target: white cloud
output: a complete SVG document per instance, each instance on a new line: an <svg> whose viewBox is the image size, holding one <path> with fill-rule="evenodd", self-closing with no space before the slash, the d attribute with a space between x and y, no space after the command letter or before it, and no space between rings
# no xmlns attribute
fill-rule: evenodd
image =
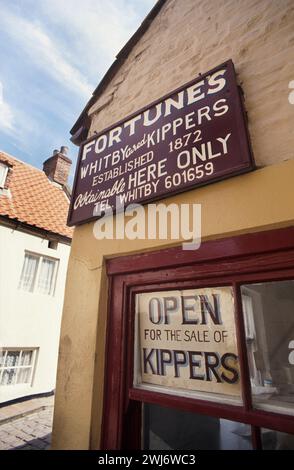
<svg viewBox="0 0 294 470"><path fill-rule="evenodd" d="M64 87L80 95L82 99L88 101L94 89L114 59L116 55L139 25L142 18L139 13L144 16L154 4L154 0L117 0L110 2L106 0L68 0L64 1L56 0L43 0L39 2L32 0L26 0L27 4L26 11L17 10L9 7L1 7L1 27L12 38L30 59L34 65L40 68Z"/></svg>
<svg viewBox="0 0 294 470"><path fill-rule="evenodd" d="M65 128L65 121L69 129L84 105L90 98L93 91L119 51L134 32L153 5L156 0L31 0L10 2L0 0L1 9L0 18L0 34L2 51L7 50L3 55L6 74L1 77L6 91L9 83L9 104L3 99L1 87L0 104L0 129L9 135L9 141L29 154L35 149L38 143L46 138L54 147L56 139L64 144L64 138L61 129Z"/></svg>
<svg viewBox="0 0 294 470"><path fill-rule="evenodd" d="M58 81L65 87L70 89L87 98L91 96L94 86L89 83L81 74L78 69L71 65L66 59L62 51L42 28L42 26L36 22L27 20L3 10L1 13L2 27L6 28L6 32L16 40L18 44L25 52L32 62L47 73L52 78Z"/></svg>
<svg viewBox="0 0 294 470"><path fill-rule="evenodd" d="M62 39L62 32L67 40L63 45L67 50L78 67L82 67L84 73L98 80L98 75L102 75L106 72L106 68L110 65L119 51L138 27L143 18L153 5L156 0L82 0L68 0L64 1L56 0L43 0L37 5L42 11L42 16L47 19L48 23L58 26Z"/></svg>
<svg viewBox="0 0 294 470"><path fill-rule="evenodd" d="M13 126L14 118L13 113L9 104L4 101L3 86L2 82L0 80L0 129L3 131L8 132L12 132L13 130Z"/></svg>

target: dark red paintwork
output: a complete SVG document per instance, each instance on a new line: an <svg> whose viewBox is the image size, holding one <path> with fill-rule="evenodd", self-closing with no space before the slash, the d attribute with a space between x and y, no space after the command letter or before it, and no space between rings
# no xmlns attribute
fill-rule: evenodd
<svg viewBox="0 0 294 470"><path fill-rule="evenodd" d="M270 428L294 434L294 417L290 416L256 410L252 406L247 357L246 353L242 309L240 298L240 284L245 283L294 278L294 227L274 230L213 241L205 242L198 251L189 252L176 248L107 260L107 271L111 282L107 332L105 376L104 408L101 443L97 443L96 448L109 449L140 448L140 430L141 402L155 403L163 406L174 407L197 413L211 415L251 424L253 444L254 448L261 448L260 427ZM216 286L233 285L236 302L236 325L242 382L243 406L233 406L135 389L132 385L133 378L134 300L136 292Z"/></svg>

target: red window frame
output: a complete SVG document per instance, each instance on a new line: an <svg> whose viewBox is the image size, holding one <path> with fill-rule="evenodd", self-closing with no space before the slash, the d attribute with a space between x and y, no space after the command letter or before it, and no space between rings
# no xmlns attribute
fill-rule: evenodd
<svg viewBox="0 0 294 470"><path fill-rule="evenodd" d="M186 251L179 247L111 259L106 262L107 274L109 278L109 302L107 332L103 418L100 449L140 449L141 441L141 403L145 402L218 417L250 424L252 428L253 448L261 448L260 428L263 427L294 434L294 420L293 416L253 409L252 402L242 308L240 286L248 283L294 279L294 227L255 233L206 242L196 251ZM235 300L235 313L236 329L241 376L243 406L236 406L142 390L133 387L134 329L135 296L137 293L184 288L212 287L233 285Z"/></svg>

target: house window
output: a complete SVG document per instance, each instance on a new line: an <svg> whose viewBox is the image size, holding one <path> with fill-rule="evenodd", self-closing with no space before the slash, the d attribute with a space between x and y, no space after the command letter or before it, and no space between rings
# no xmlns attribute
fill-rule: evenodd
<svg viewBox="0 0 294 470"><path fill-rule="evenodd" d="M19 284L19 288L20 288L26 291L33 292L34 288L36 275L38 268L39 261L39 257L38 256L26 253L24 261L20 280Z"/></svg>
<svg viewBox="0 0 294 470"><path fill-rule="evenodd" d="M6 164L0 163L0 188L4 188L7 174L8 170L8 168Z"/></svg>
<svg viewBox="0 0 294 470"><path fill-rule="evenodd" d="M0 386L14 385L21 384L25 384L32 385L33 374L35 366L37 348L33 349L2 349L0 352Z"/></svg>
<svg viewBox="0 0 294 470"><path fill-rule="evenodd" d="M47 294L48 295L52 294L53 289L54 285L53 280L54 282L54 275L56 262L55 260L43 257L41 263L39 276L38 278L38 282L37 291L43 294Z"/></svg>
<svg viewBox="0 0 294 470"><path fill-rule="evenodd" d="M58 260L56 259L30 253L26 253L25 256L20 279L19 284L20 289L30 292L36 292L47 295L53 295L54 293L58 267Z"/></svg>

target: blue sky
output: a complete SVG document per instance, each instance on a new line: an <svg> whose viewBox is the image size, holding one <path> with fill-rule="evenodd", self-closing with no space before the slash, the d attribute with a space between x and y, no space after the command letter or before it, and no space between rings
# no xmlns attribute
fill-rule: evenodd
<svg viewBox="0 0 294 470"><path fill-rule="evenodd" d="M66 144L70 148L69 153L75 167L78 148L69 142L69 131L96 87L119 51L137 28L156 1L154 0L0 0L0 149L42 169L42 162L52 154L52 150Z"/></svg>

